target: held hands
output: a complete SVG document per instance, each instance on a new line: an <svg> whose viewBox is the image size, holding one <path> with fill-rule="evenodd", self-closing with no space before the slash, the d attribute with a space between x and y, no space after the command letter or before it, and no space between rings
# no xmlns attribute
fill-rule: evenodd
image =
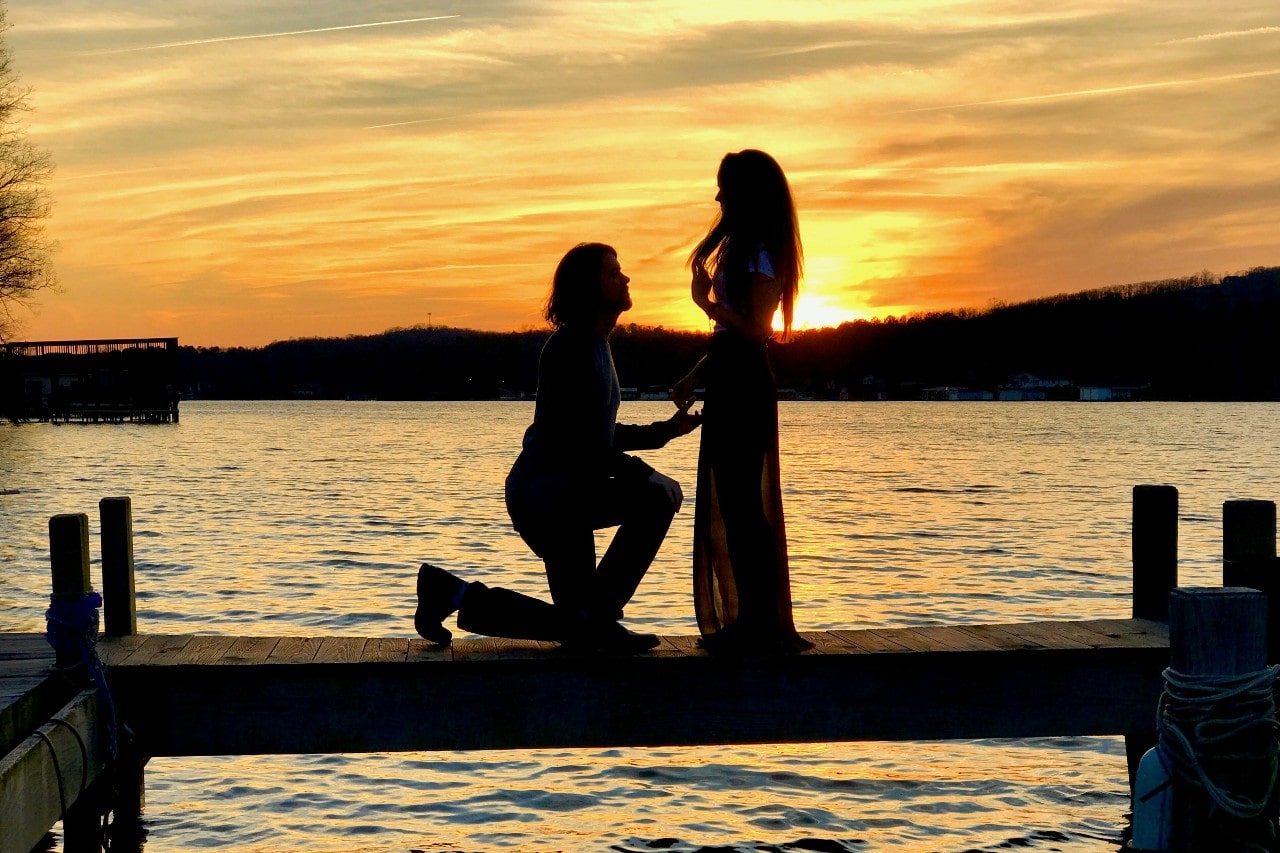
<svg viewBox="0 0 1280 853"><path fill-rule="evenodd" d="M694 412L688 411L696 399L690 390L687 400L683 404L677 402L677 411L669 420L673 427L675 437L686 435L701 425L702 421L702 411ZM673 389L673 399L676 394Z"/></svg>
<svg viewBox="0 0 1280 853"><path fill-rule="evenodd" d="M677 416L688 411L690 407L696 400L695 388L696 382L696 371L686 376L674 385L671 392L671 398L679 410ZM695 416L701 419L701 412Z"/></svg>
<svg viewBox="0 0 1280 853"><path fill-rule="evenodd" d="M655 470L647 478L648 482L661 486L677 512L679 511L683 500L683 493L679 483Z"/></svg>

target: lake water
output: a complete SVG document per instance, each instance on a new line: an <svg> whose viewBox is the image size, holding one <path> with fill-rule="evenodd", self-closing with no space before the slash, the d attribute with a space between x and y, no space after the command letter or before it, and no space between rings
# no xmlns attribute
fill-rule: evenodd
<svg viewBox="0 0 1280 853"><path fill-rule="evenodd" d="M146 850L159 851L874 851L1116 851L1129 807L1123 745L1116 737L963 742L155 759L147 768ZM410 636L417 563L429 558L461 574L545 596L542 568L508 525L501 484L532 413L532 403L184 402L180 425L0 425L0 488L19 491L0 497L0 631L41 631L48 592L48 517L63 512L88 512L96 559L97 501L106 495L133 498L139 627L145 633ZM1183 585L1220 584L1221 503L1232 498L1275 499L1280 478L1277 404L887 403L782 403L782 466L797 624L802 630L1129 616L1131 488L1137 483L1170 483L1180 487L1180 575ZM689 576L696 435L644 456L687 486L687 502L627 614L633 628L695 635ZM642 423L668 415L669 403L624 402L621 420Z"/></svg>

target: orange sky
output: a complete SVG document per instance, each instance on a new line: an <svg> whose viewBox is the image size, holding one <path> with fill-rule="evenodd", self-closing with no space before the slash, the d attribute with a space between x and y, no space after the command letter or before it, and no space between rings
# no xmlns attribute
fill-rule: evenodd
<svg viewBox="0 0 1280 853"><path fill-rule="evenodd" d="M724 152L757 146L777 156L796 193L808 263L796 319L801 326L938 308L972 307L1115 284L1280 264L1280 8L1272 1L1077 2L902 0L747 2L532 0L201 2L131 3L112 0L9 0L7 41L31 98L29 134L57 163L50 222L61 288L19 314L21 338L44 339L177 335L186 345L256 345L293 337L359 334L428 323L498 330L536 327L550 272L565 249L582 239L613 242L633 283L633 322L705 329L687 297L686 256L715 214L715 169Z"/></svg>

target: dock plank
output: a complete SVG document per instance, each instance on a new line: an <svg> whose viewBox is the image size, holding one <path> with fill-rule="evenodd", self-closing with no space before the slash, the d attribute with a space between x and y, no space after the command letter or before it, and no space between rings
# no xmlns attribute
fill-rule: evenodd
<svg viewBox="0 0 1280 853"><path fill-rule="evenodd" d="M271 653L279 643L281 638L277 637L240 637L235 640L219 661L220 664L243 665L252 665L265 663Z"/></svg>
<svg viewBox="0 0 1280 853"><path fill-rule="evenodd" d="M47 656L51 661L53 657L53 651L44 634L34 633L3 634L4 642L0 644L0 662L16 660L25 660L36 659Z"/></svg>
<svg viewBox="0 0 1280 853"><path fill-rule="evenodd" d="M1168 624L1149 620L1094 620L1088 623L1094 630L1107 636L1113 644L1133 648L1167 648L1169 640Z"/></svg>
<svg viewBox="0 0 1280 853"><path fill-rule="evenodd" d="M120 663L136 666L157 665L173 661L180 656L181 652L191 640L193 635L149 635Z"/></svg>
<svg viewBox="0 0 1280 853"><path fill-rule="evenodd" d="M1005 625L1000 628L1012 635L1037 644L1045 648L1071 648L1082 649L1094 647L1091 643L1080 640L1078 633L1066 628L1062 622L1038 622L1018 625Z"/></svg>
<svg viewBox="0 0 1280 853"><path fill-rule="evenodd" d="M1044 645L1037 640L1011 632L1008 625L961 625L960 630L1002 651L1021 651L1046 649Z"/></svg>
<svg viewBox="0 0 1280 853"><path fill-rule="evenodd" d="M682 657L690 657L697 658L710 656L698 643L699 637L688 635L675 636L663 637L663 646L668 645L678 651Z"/></svg>
<svg viewBox="0 0 1280 853"><path fill-rule="evenodd" d="M865 653L892 652L902 652L911 650L908 646L898 640L893 632L901 629L884 629L880 630L836 630L831 632L835 637L849 645L858 652Z"/></svg>
<svg viewBox="0 0 1280 853"><path fill-rule="evenodd" d="M362 654L361 660L367 662L405 662L408 658L409 639L392 638L372 638L365 644Z"/></svg>
<svg viewBox="0 0 1280 853"><path fill-rule="evenodd" d="M323 640L317 637L283 637L267 657L267 663L286 664L310 663L315 659Z"/></svg>
<svg viewBox="0 0 1280 853"><path fill-rule="evenodd" d="M210 664L221 660L224 655L233 644L236 638L229 636L203 635L195 635L182 651L181 662L190 665L199 665Z"/></svg>
<svg viewBox="0 0 1280 853"><path fill-rule="evenodd" d="M341 663L359 662L362 658L363 651L367 642L367 638L343 637L327 637L323 639L312 661L318 663L326 662Z"/></svg>
<svg viewBox="0 0 1280 853"><path fill-rule="evenodd" d="M434 644L420 638L411 638L409 642L408 655L408 661L418 663L429 662L444 663L453 661L453 654L451 646Z"/></svg>
<svg viewBox="0 0 1280 853"><path fill-rule="evenodd" d="M135 652L146 640L146 636L135 634L112 638L107 642L99 642L98 647L99 657L106 666L122 662Z"/></svg>
<svg viewBox="0 0 1280 853"><path fill-rule="evenodd" d="M849 654L855 649L850 644L842 640L832 632L822 631L820 632L802 632L800 636L812 644L812 648L802 654Z"/></svg>

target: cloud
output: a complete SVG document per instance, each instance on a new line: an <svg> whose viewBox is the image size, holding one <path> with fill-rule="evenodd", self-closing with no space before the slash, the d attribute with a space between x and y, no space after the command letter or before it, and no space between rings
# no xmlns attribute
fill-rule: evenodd
<svg viewBox="0 0 1280 853"><path fill-rule="evenodd" d="M113 335L111 306L146 303L185 325L223 295L235 313L176 331L192 343L259 343L278 336L375 331L425 321L499 328L535 324L549 274L567 246L594 238L617 244L640 297L629 320L702 327L688 305L687 251L714 217L715 166L725 151L758 146L778 156L796 189L810 273L805 292L817 304L899 313L1172 275L1273 262L1276 212L1258 175L1280 174L1273 63L1260 51L1228 50L1240 37L1272 38L1255 0L1170 0L1160 11L1085 0L1049 13L1030 1L798 0L794 3L565 0L440 0L429 7L407 0L369 0L353 22L349 5L329 0L282 0L273 4L187 2L132 4L116 0L8 0L15 57L33 94L32 134L58 161L52 234L61 244L62 303L93 306L51 337ZM51 303L45 319L72 317Z"/></svg>

